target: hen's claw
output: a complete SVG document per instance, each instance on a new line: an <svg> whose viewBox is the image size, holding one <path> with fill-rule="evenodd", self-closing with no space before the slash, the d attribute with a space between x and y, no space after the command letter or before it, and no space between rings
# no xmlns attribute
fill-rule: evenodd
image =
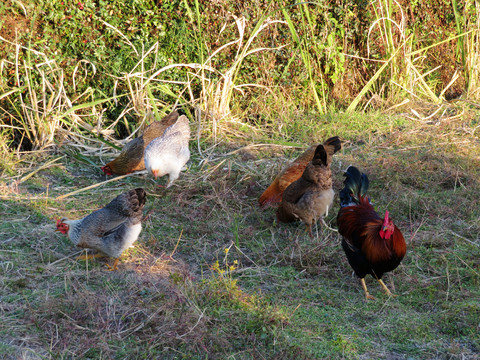
<svg viewBox="0 0 480 360"><path fill-rule="evenodd" d="M103 257L106 255L99 253L95 253L97 254L87 254L81 255L77 257L76 256L76 260L90 260L96 258Z"/></svg>
<svg viewBox="0 0 480 360"><path fill-rule="evenodd" d="M106 264L107 268L107 271L114 271L118 270L118 265L119 259L115 259L113 266L111 266L108 264Z"/></svg>

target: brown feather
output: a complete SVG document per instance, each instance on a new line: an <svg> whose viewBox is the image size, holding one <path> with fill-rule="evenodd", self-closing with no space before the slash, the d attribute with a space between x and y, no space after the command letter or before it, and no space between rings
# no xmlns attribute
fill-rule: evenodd
<svg viewBox="0 0 480 360"><path fill-rule="evenodd" d="M288 209L283 206L280 206L277 210L276 214L278 222L279 221L285 223L290 223L295 221L298 219L297 217L293 215L293 212L288 210Z"/></svg>
<svg viewBox="0 0 480 360"><path fill-rule="evenodd" d="M382 226L382 220L375 219L368 222L363 225L364 230L362 234L364 240L360 247L362 252L370 263L376 263L386 261L392 257L392 251L389 245L390 240L385 240L380 237L379 232Z"/></svg>
<svg viewBox="0 0 480 360"><path fill-rule="evenodd" d="M392 239L392 248L393 252L397 257L402 258L406 255L407 248L406 246L406 242L399 228L395 225L394 226L394 231Z"/></svg>
<svg viewBox="0 0 480 360"><path fill-rule="evenodd" d="M315 151L318 145L317 144L311 146L296 159L292 162L278 174L271 184L259 198L259 203L262 207L281 202L283 193L289 185L300 178L307 167L308 163L312 161ZM326 140L323 145L327 154L327 164L330 165L332 161L332 157L337 151L341 149L341 140L336 136Z"/></svg>

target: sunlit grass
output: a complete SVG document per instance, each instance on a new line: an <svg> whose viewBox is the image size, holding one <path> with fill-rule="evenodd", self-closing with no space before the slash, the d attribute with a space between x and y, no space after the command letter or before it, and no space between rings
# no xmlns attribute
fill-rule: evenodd
<svg viewBox="0 0 480 360"><path fill-rule="evenodd" d="M478 241L480 234L480 163L478 107L470 100L477 99L478 5L468 2L469 13L455 13L458 25L456 34L425 47L410 31L410 19L395 1L371 3L377 13L367 29L373 54L359 68L373 60L383 62L352 88L354 95L343 113L331 99L331 87L348 71L348 20L336 19L327 4L302 3L279 9L272 0L267 7L253 6L256 17L237 14L215 17L197 1L182 4L185 25L196 29L187 43L184 31L171 47L195 44L196 54L186 54L187 62L168 62L159 41L138 42L138 31L109 24L106 34L126 42L120 53L112 50L112 59L130 64L121 72L103 56L101 65L75 58L74 72L67 71L70 62L50 54L33 39L29 44L0 39L16 60L0 56L0 170L0 309L0 353L11 357L66 358L310 359L319 358L475 358L480 348L478 331L479 305ZM388 209L407 239L408 253L401 265L384 280L400 296L390 299L372 285L377 301L367 303L341 249L338 235L318 224L313 240L306 236L304 226L277 224L274 209L258 209L257 198L278 172L305 147L335 135L341 136L343 147L332 163L335 192L342 188L343 170L352 163L368 174L371 184L370 194L377 210ZM136 174L108 182L98 167L127 141L141 132L144 125L181 106L188 114L196 142L191 142L192 157L182 177L167 191L147 176ZM74 260L79 252L66 237L54 231L57 217L81 218L128 188L142 186L148 193L143 231L134 247L123 254L118 272L104 272L106 259L86 262ZM441 86L425 59L440 46L460 40L462 67ZM462 74L469 89L456 103L444 102L445 92ZM114 83L106 92L103 84L85 89L86 79L97 77ZM338 203L336 199L326 221L334 229ZM34 9L15 1L15 14L30 14ZM221 22L214 37L206 30L213 18ZM77 4L73 20L84 21ZM168 2L160 2L161 10L174 11ZM165 24L150 25L159 32ZM93 12L93 2L84 5Z"/></svg>

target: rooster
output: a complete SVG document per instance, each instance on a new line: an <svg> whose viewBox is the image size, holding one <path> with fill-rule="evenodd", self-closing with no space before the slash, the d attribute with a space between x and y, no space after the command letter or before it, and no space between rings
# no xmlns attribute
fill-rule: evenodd
<svg viewBox="0 0 480 360"><path fill-rule="evenodd" d="M383 219L376 213L366 194L368 189L369 182L367 176L359 171L356 167L350 166L345 173L344 187L340 194L340 208L337 218L338 229L342 237L342 247L347 257L349 263L360 280L367 299L375 299L368 292L365 281L366 274L370 274L377 280L388 295L394 296L381 279L384 273L391 271L398 267L406 253L406 243L401 232L391 219L387 209Z"/></svg>
<svg viewBox="0 0 480 360"><path fill-rule="evenodd" d="M277 211L277 219L282 222L292 222L299 218L305 223L311 238L313 238L311 227L313 223L323 216L327 212L333 201L334 196L334 192L332 188L332 176L328 160L328 155L323 145L317 145L313 158L308 164L300 178L289 185L283 193L282 201Z"/></svg>
<svg viewBox="0 0 480 360"><path fill-rule="evenodd" d="M70 220L63 218L57 221L57 231L67 235L70 239L77 247L94 249L100 252L96 254L80 256L78 259L86 260L98 257L108 256L116 259L112 267L107 264L108 270L116 270L121 254L137 240L142 228L141 222L143 214L143 210L146 199L146 194L143 188L137 188L124 193L118 196L103 208L95 211L82 219L76 220Z"/></svg>
<svg viewBox="0 0 480 360"><path fill-rule="evenodd" d="M155 139L146 147L144 156L146 169L157 178L168 174L169 176L167 187L171 186L174 181L178 178L181 170L190 158L189 143L190 131L189 122L186 116L183 115L178 118L177 122L166 129L163 135Z"/></svg>
<svg viewBox="0 0 480 360"><path fill-rule="evenodd" d="M283 193L289 185L301 177L307 165L313 158L317 145L312 145L303 153L278 174L271 184L259 198L259 203L261 207L265 207L269 205L281 202ZM341 142L338 136L336 136L328 139L322 144L327 154L327 161L330 166L331 163L333 154L334 154L341 149Z"/></svg>
<svg viewBox="0 0 480 360"><path fill-rule="evenodd" d="M146 146L154 139L162 135L168 127L175 123L179 116L179 112L175 111L164 117L161 121L154 121L146 128L141 136L130 141L126 144L119 155L113 160L101 168L106 175L121 175L128 174L135 171L145 170L144 157L144 151Z"/></svg>

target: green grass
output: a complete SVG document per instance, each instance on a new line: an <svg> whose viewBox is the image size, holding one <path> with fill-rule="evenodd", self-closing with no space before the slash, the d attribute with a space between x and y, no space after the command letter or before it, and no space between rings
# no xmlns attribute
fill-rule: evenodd
<svg viewBox="0 0 480 360"><path fill-rule="evenodd" d="M387 19L384 5L352 6L351 2L302 3L281 8L281 2L234 2L172 1L121 2L48 0L41 3L29 0L0 4L0 156L0 357L10 359L366 359L476 359L480 351L479 318L480 163L477 71L478 10L471 0L461 10L455 2L412 2L407 10L391 4ZM338 134L344 142L332 165L335 192L342 188L344 168L353 163L370 177L370 194L379 213L387 208L407 240L408 254L399 267L383 279L398 297L388 298L373 278L366 281L376 300L367 302L341 248L338 234L318 225L311 240L302 224L277 224L274 209L259 209L257 199L279 171L309 145ZM186 170L169 190L161 187L150 176L134 175L59 200L61 196L106 180L99 167L112 158L149 111L157 118L171 111L177 100L192 123L191 159ZM105 271L112 259L76 261L81 251L55 229L56 218L82 218L127 189L142 186L148 193L143 231L134 247L126 251L116 272ZM203 68L175 65L145 85L154 72L169 65L194 63ZM338 197L325 222L335 229ZM458 101L434 106L422 101L446 97ZM371 60L386 60L398 49L397 56L384 66ZM401 33L389 19L406 21ZM450 83L459 62L458 80ZM341 113L356 108L374 111Z"/></svg>
<svg viewBox="0 0 480 360"><path fill-rule="evenodd" d="M480 273L478 262L480 203L478 141L453 123L440 126L420 125L400 116L330 114L323 117L309 129L320 139L338 133L346 142L332 164L335 191L342 187L342 170L352 163L368 173L371 181L370 193L379 212L387 208L407 239L408 253L400 267L384 279L399 297L389 299L371 277L366 280L375 301L367 301L341 249L338 235L318 225L315 238L311 240L301 224L276 224L274 209L259 210L256 200L280 168L300 150L288 150L283 154L249 149L224 157L236 144L215 147L212 161L202 167L193 141L190 167L170 189L159 188L151 177L135 175L58 201L55 197L106 179L97 168L68 156L14 187L15 181L52 159L50 155L31 154L16 165L15 176L5 172L1 185L0 217L1 312L0 349L11 358L28 353L39 358L164 358L168 359L341 358L475 358L480 350L480 338L478 334ZM118 272L106 272L106 258L87 262L74 260L80 252L61 234L55 232L55 219L61 216L80 217L101 206L120 192L136 186L144 186L150 195L144 212L150 213L136 246L124 253ZM334 227L338 198L326 221ZM303 142L301 133L291 140Z"/></svg>

